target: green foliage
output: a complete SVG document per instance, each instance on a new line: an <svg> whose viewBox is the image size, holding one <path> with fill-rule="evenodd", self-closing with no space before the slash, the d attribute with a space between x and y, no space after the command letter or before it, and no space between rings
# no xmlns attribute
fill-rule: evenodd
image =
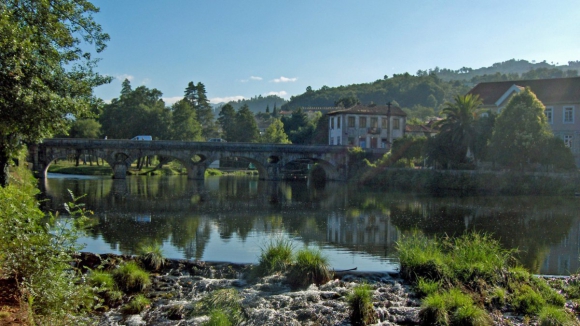
<svg viewBox="0 0 580 326"><path fill-rule="evenodd" d="M195 110L191 103L185 99L181 99L172 106L172 119L171 138L172 140L193 141L199 141L204 140L201 133L201 125L197 119L197 115Z"/></svg>
<svg viewBox="0 0 580 326"><path fill-rule="evenodd" d="M129 292L138 292L143 290L152 283L149 277L149 273L140 268L137 263L133 261L130 261L123 264L113 272L113 276L116 283L118 287L124 291Z"/></svg>
<svg viewBox="0 0 580 326"><path fill-rule="evenodd" d="M142 294L138 294L132 298L131 299L124 307L123 305L123 312L127 314L137 314L141 312L147 308L150 304L150 300L143 295Z"/></svg>
<svg viewBox="0 0 580 326"><path fill-rule="evenodd" d="M51 215L50 222L51 226L45 224L44 215L39 209L35 196L38 191L29 180L24 171L20 171L23 175L18 182L0 189L0 247L3 251L0 255L0 270L5 276L19 280L19 291L24 302L28 302L29 308L33 319L40 324L57 322L66 324L70 317L91 309L96 304L89 285L82 282L80 273L71 267L73 260L72 255L81 248L75 244L78 235L71 219L65 219L61 222ZM69 209L75 218L83 218L82 211L73 203L69 203Z"/></svg>
<svg viewBox="0 0 580 326"><path fill-rule="evenodd" d="M69 132L69 136L73 138L94 138L92 139L100 138L101 126L99 122L91 118L86 119L76 119L73 123L72 121L71 127Z"/></svg>
<svg viewBox="0 0 580 326"><path fill-rule="evenodd" d="M225 105L229 105L235 110L239 110L242 106L247 105L252 113L259 113L263 112L267 109L273 108L272 113L287 102L286 100L276 95L270 95L266 96L258 95L247 99L243 99L229 102ZM270 113L267 110L266 113Z"/></svg>
<svg viewBox="0 0 580 326"><path fill-rule="evenodd" d="M372 287L368 284L361 284L354 287L351 293L346 298L349 305L351 309L350 320L353 325L367 325L371 324L376 323L377 320L372 301Z"/></svg>
<svg viewBox="0 0 580 326"><path fill-rule="evenodd" d="M512 302L515 308L522 313L530 315L539 313L542 308L546 305L546 300L536 291L528 285L523 285L517 289L514 295Z"/></svg>
<svg viewBox="0 0 580 326"><path fill-rule="evenodd" d="M147 268L151 270L159 270L165 264L165 260L161 246L156 244L157 245L146 245L142 246L138 249L139 253L139 258L142 264Z"/></svg>
<svg viewBox="0 0 580 326"><path fill-rule="evenodd" d="M327 257L323 256L319 249L304 248L296 253L294 264L290 268L288 274L288 281L291 287L295 289L298 288L305 287L311 284L321 285L331 280L332 274Z"/></svg>
<svg viewBox="0 0 580 326"><path fill-rule="evenodd" d="M579 323L576 317L565 310L561 307L557 307L550 305L543 307L539 313L539 326L569 326L578 325Z"/></svg>
<svg viewBox="0 0 580 326"><path fill-rule="evenodd" d="M441 282L423 278L424 277L419 277L417 280L415 287L415 292L416 292L418 296L427 296L436 293L440 290L441 286Z"/></svg>
<svg viewBox="0 0 580 326"><path fill-rule="evenodd" d="M552 135L547 119L544 113L545 107L530 89L526 88L525 90L512 96L506 107L497 118L491 142L490 149L493 153L494 160L503 166L511 169L522 170L532 163L542 163L542 147Z"/></svg>
<svg viewBox="0 0 580 326"><path fill-rule="evenodd" d="M218 119L218 123L220 124L222 131L222 137L226 140L231 142L236 141L236 123L235 116L236 118L236 113L232 105L228 104L221 107Z"/></svg>
<svg viewBox="0 0 580 326"><path fill-rule="evenodd" d="M279 239L275 240L271 240L262 250L256 270L257 274L260 276L270 275L279 272L285 272L292 263L293 259L293 245L289 240L283 239Z"/></svg>
<svg viewBox="0 0 580 326"><path fill-rule="evenodd" d="M427 141L427 137L413 137L406 135L405 136L398 138L394 140L390 151L390 155L381 160L377 165L382 165L393 166L396 162L400 161L409 162L403 165L405 166L411 166L414 159L420 161L423 155L425 144L426 146Z"/></svg>
<svg viewBox="0 0 580 326"><path fill-rule="evenodd" d="M235 121L235 133L233 137L233 141L240 142L258 142L260 138L259 131L256 121L248 106L246 104L236 112Z"/></svg>
<svg viewBox="0 0 580 326"><path fill-rule="evenodd" d="M281 120L275 119L267 128L262 136L261 141L263 143L271 143L288 144L292 144L288 137L284 131L284 126Z"/></svg>
<svg viewBox="0 0 580 326"><path fill-rule="evenodd" d="M231 321L230 321L226 312L222 310L216 309L211 311L209 316L209 320L202 325L207 326L228 326L233 325Z"/></svg>

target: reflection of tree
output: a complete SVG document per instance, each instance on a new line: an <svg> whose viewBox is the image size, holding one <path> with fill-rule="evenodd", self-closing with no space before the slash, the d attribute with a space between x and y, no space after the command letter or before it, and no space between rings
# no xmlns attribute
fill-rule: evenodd
<svg viewBox="0 0 580 326"><path fill-rule="evenodd" d="M245 241L250 231L254 228L254 224L256 219L256 215L229 216L225 215L221 215L218 219L218 229L219 227L220 238L224 239L230 239L235 232L238 236L238 237Z"/></svg>
<svg viewBox="0 0 580 326"><path fill-rule="evenodd" d="M203 219L199 216L180 216L172 219L171 233L172 237L171 244L182 250L186 259L202 259L206 245L209 243L211 230L209 221Z"/></svg>

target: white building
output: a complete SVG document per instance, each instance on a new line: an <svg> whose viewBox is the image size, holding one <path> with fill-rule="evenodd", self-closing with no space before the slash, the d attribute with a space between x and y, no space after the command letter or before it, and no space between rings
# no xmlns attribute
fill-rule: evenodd
<svg viewBox="0 0 580 326"><path fill-rule="evenodd" d="M358 146L362 148L381 149L389 150L393 140L404 136L406 123L406 113L398 107L391 105L390 108L386 105L356 105L351 108L329 112L329 145L341 145Z"/></svg>

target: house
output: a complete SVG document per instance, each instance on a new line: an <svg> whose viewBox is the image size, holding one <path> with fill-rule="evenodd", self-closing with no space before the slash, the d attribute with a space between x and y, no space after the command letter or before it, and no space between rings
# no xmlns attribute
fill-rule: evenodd
<svg viewBox="0 0 580 326"><path fill-rule="evenodd" d="M577 166L580 166L580 115L575 113L580 111L580 77L574 77L570 78L562 78L493 82L487 82L478 84L467 93L477 95L481 98L483 104L482 108L491 110L495 112L499 113L504 109L512 95L519 92L528 87L546 107L545 113L549 123L555 136L560 137L571 150L575 158Z"/></svg>
<svg viewBox="0 0 580 326"><path fill-rule="evenodd" d="M405 134L410 136L417 137L425 136L426 137L431 137L436 135L437 131L425 125L408 125L408 123L405 127Z"/></svg>
<svg viewBox="0 0 580 326"><path fill-rule="evenodd" d="M362 148L381 149L388 150L393 140L401 137L405 134L406 118L406 113L398 107L389 105L370 105L366 106L361 104L345 109L341 109L327 113L329 120L329 145L341 145L358 146Z"/></svg>

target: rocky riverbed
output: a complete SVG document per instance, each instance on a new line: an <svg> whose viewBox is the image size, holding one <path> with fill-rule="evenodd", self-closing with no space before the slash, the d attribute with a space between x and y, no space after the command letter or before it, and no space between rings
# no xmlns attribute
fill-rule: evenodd
<svg viewBox="0 0 580 326"><path fill-rule="evenodd" d="M419 325L420 301L413 292L411 286L395 273L375 273L351 271L337 271L333 280L320 286L312 285L302 290L291 290L283 275L274 275L248 281L246 277L250 266L225 263L212 263L182 260L171 260L159 271L151 274L152 284L142 293L152 302L145 310L138 314L127 314L123 312L122 305L109 309L93 317L99 325L200 325L209 320L209 316L196 313L198 303L214 291L221 289L236 289L239 294L244 320L243 325L352 325L349 318L350 310L346 298L354 287L363 282L370 284L373 290L373 304L379 325ZM116 262L132 258L125 256L83 254L82 264L90 268L106 265L113 266ZM495 325L524 325L523 316L511 316L498 311L492 315ZM129 300L131 296L125 296L124 303Z"/></svg>

